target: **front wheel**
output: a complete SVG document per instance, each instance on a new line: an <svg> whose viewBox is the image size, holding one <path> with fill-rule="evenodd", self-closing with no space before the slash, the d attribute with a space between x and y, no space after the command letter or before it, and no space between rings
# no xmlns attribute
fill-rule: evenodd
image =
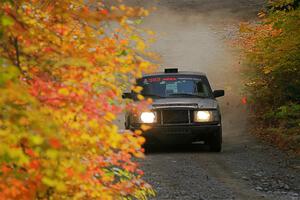
<svg viewBox="0 0 300 200"><path fill-rule="evenodd" d="M215 152L221 152L222 148L222 131L220 131L216 133L210 138L208 143L210 147L210 151Z"/></svg>

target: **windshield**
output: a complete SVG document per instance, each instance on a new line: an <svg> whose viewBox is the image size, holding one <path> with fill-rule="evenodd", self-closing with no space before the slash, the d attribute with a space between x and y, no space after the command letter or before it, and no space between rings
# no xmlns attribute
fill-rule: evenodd
<svg viewBox="0 0 300 200"><path fill-rule="evenodd" d="M205 81L201 79L201 77L176 76L154 76L152 77L148 77L138 80L138 85L143 87L141 94L153 98L167 98L186 97L205 98L210 97L210 89L208 85Z"/></svg>

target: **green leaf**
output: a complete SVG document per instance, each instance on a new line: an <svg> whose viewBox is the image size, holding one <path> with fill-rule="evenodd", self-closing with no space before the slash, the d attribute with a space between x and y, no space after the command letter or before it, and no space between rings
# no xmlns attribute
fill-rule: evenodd
<svg viewBox="0 0 300 200"><path fill-rule="evenodd" d="M1 24L4 26L10 26L14 24L14 20L10 17L4 15L4 16L1 17Z"/></svg>
<svg viewBox="0 0 300 200"><path fill-rule="evenodd" d="M56 63L55 63L54 67L58 67L56 68L67 65L70 66L70 65L78 67L83 67L83 66L88 68L93 67L93 65L85 59L77 58L66 58L62 59Z"/></svg>
<svg viewBox="0 0 300 200"><path fill-rule="evenodd" d="M58 156L58 151L57 151L53 149L48 149L46 152L47 157L51 159L56 159Z"/></svg>
<svg viewBox="0 0 300 200"><path fill-rule="evenodd" d="M123 50L119 52L118 56L127 56L128 54L129 53L125 50Z"/></svg>
<svg viewBox="0 0 300 200"><path fill-rule="evenodd" d="M4 64L3 65L3 61L4 60L0 59L0 85L2 85L7 82L7 81L12 80L18 77L20 73L18 69L16 67L10 66L3 66Z"/></svg>
<svg viewBox="0 0 300 200"><path fill-rule="evenodd" d="M137 19L139 20L135 20L135 24L139 25L140 24L144 21L141 19Z"/></svg>
<svg viewBox="0 0 300 200"><path fill-rule="evenodd" d="M31 136L30 139L34 145L38 145L42 144L44 140L41 136L37 135L33 135L35 136Z"/></svg>

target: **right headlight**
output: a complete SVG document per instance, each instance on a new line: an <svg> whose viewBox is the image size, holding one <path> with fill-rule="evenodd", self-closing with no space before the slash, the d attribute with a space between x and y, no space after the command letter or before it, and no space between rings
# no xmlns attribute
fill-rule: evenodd
<svg viewBox="0 0 300 200"><path fill-rule="evenodd" d="M219 117L218 112L217 110L200 110L198 111L194 111L194 121L197 122L214 122L219 121Z"/></svg>

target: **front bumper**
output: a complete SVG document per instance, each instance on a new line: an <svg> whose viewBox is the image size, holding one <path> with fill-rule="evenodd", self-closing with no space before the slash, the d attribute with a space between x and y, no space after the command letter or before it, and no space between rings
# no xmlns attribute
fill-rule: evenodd
<svg viewBox="0 0 300 200"><path fill-rule="evenodd" d="M188 143L200 141L206 141L212 138L217 137L222 135L222 129L221 124L208 124L206 125L169 125L153 126L148 130L143 132L143 135L146 139L146 143L168 143L172 144L176 143ZM136 130L140 126L136 126L131 128L132 130Z"/></svg>

